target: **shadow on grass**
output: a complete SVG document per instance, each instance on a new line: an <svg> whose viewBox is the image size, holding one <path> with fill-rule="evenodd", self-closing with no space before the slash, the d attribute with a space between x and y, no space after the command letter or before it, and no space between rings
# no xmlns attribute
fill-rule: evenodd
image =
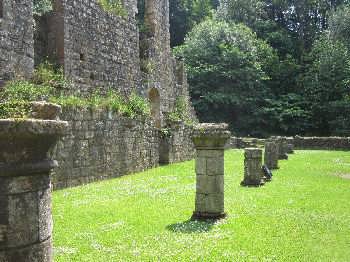
<svg viewBox="0 0 350 262"><path fill-rule="evenodd" d="M208 232L212 229L215 224L215 221L211 220L203 221L191 220L187 220L189 221L186 221L169 225L165 228L168 230L177 233L188 233L186 234L193 233L204 233Z"/></svg>

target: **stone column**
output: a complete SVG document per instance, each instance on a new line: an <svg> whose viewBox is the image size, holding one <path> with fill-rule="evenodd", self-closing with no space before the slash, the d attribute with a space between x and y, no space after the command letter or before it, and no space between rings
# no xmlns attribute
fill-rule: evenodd
<svg viewBox="0 0 350 262"><path fill-rule="evenodd" d="M52 246L51 239L52 231L50 170L57 166L57 162L52 160L48 156L48 152L55 144L59 136L63 134L68 124L66 122L55 120L46 120L30 119L26 120L6 119L0 119L0 166L0 262L32 262L36 261L45 262L52 261ZM43 117L43 111L41 111L41 117ZM55 111L58 107L53 106ZM54 111L48 110L49 113ZM40 114L40 110L36 113Z"/></svg>
<svg viewBox="0 0 350 262"><path fill-rule="evenodd" d="M262 169L262 149L254 148L247 148L246 147L244 157L245 155L244 164L244 179L241 183L241 185L246 186L259 186L264 184L264 178L263 180L264 175Z"/></svg>
<svg viewBox="0 0 350 262"><path fill-rule="evenodd" d="M277 144L273 141L266 141L265 145L264 160L264 164L271 170L280 168L278 166L278 149Z"/></svg>
<svg viewBox="0 0 350 262"><path fill-rule="evenodd" d="M196 190L195 209L192 219L219 219L225 217L224 206L224 147L230 136L230 132L227 130L228 126L227 124L200 124L194 128L193 141L196 148Z"/></svg>
<svg viewBox="0 0 350 262"><path fill-rule="evenodd" d="M280 137L272 137L272 139L275 143L276 142L278 149L278 159L281 160L288 160L287 149L287 142L286 138Z"/></svg>

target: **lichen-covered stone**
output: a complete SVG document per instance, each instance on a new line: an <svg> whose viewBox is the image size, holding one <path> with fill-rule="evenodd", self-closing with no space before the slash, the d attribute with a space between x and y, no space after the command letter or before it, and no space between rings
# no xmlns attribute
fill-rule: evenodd
<svg viewBox="0 0 350 262"><path fill-rule="evenodd" d="M195 126L193 136L193 141L196 147L196 149L207 149L211 150L217 148L220 150L218 151L222 150L226 143L230 137L230 133L227 129L228 125L223 123L221 124L204 123Z"/></svg>
<svg viewBox="0 0 350 262"><path fill-rule="evenodd" d="M259 186L264 184L262 168L262 150L257 148L246 148L245 151L244 158L245 156L244 163L244 179L241 184L244 186Z"/></svg>
<svg viewBox="0 0 350 262"><path fill-rule="evenodd" d="M9 262L21 261L32 262L48 262L52 261L52 245L51 241L52 229L51 204L51 190L50 171L56 163L48 158L48 152L58 140L59 136L63 135L68 125L67 122L55 120L39 120L35 119L25 120L5 119L0 121L0 145L3 149L0 152L0 239L0 261Z"/></svg>
<svg viewBox="0 0 350 262"><path fill-rule="evenodd" d="M225 124L202 124L195 127L193 135L193 141L196 147L197 152L196 163L196 189L195 210L193 216L194 219L215 219L225 217L224 206L224 147L227 141L230 137L230 132L226 130L228 126Z"/></svg>
<svg viewBox="0 0 350 262"><path fill-rule="evenodd" d="M50 103L44 102L46 101L43 101L39 102L31 102L31 113L30 117L37 119L56 120L58 116L61 112L61 107L57 105L54 105Z"/></svg>

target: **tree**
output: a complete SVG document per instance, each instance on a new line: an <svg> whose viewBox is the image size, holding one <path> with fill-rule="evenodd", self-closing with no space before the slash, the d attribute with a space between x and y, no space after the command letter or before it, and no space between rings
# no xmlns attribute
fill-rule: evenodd
<svg viewBox="0 0 350 262"><path fill-rule="evenodd" d="M331 17L330 16L329 27L329 37L334 40L338 40L342 42L347 45L348 49L350 49L350 7L348 6L343 6L333 13Z"/></svg>
<svg viewBox="0 0 350 262"><path fill-rule="evenodd" d="M308 106L311 114L311 122L313 123L312 134L325 135L337 134L348 135L350 130L350 100L349 96L350 92L350 56L349 51L345 45L339 41L335 41L324 35L320 40L316 41L309 58L311 62L306 71L303 81L305 90L305 94L309 102Z"/></svg>
<svg viewBox="0 0 350 262"><path fill-rule="evenodd" d="M218 15L228 21L244 23L250 27L263 39L268 40L269 36L275 32L283 33L284 35L292 40L294 49L291 53L298 56L297 58L301 58L304 53L310 51L314 41L328 28L329 18L330 14L342 5L349 2L347 0L221 0L218 11Z"/></svg>
<svg viewBox="0 0 350 262"><path fill-rule="evenodd" d="M186 35L194 26L202 21L207 18L212 16L212 12L219 4L218 0L171 0L170 3L170 23L171 45L172 47L177 46L183 44Z"/></svg>
<svg viewBox="0 0 350 262"><path fill-rule="evenodd" d="M239 134L262 135L263 120L259 116L264 101L271 94L265 84L269 77L263 70L277 58L269 45L265 42L257 39L256 35L247 27L241 24L237 25L231 24L222 21L208 20L194 27L186 39L185 44L175 50L175 54L186 61L191 89L192 100L200 119L204 121L212 121L217 122L224 121L230 123Z"/></svg>

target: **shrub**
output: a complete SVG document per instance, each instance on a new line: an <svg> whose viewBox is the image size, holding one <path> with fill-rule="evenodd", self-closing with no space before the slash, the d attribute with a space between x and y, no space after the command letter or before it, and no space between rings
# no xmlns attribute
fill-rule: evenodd
<svg viewBox="0 0 350 262"><path fill-rule="evenodd" d="M15 118L24 118L28 117L30 112L30 108L31 108L29 103L25 101L12 101L10 102L0 103L0 119Z"/></svg>
<svg viewBox="0 0 350 262"><path fill-rule="evenodd" d="M66 88L69 86L69 82L66 79L62 68L47 61L46 61L42 63L36 68L33 78L33 83L40 85L44 85L51 86L55 88Z"/></svg>
<svg viewBox="0 0 350 262"><path fill-rule="evenodd" d="M53 92L53 88L48 85L39 85L32 83L28 81L23 81L13 81L8 83L5 88L0 94L0 100L3 102L17 101L21 101L25 102L43 100L47 100Z"/></svg>
<svg viewBox="0 0 350 262"><path fill-rule="evenodd" d="M128 98L122 96L116 91L110 91L105 95L96 92L87 97L83 97L79 95L71 95L67 96L62 93L60 89L69 85L65 78L61 69L47 62L45 62L36 69L32 81L23 81L21 80L9 82L0 94L0 118L24 118L29 115L30 105L30 101L47 101L67 107L96 108L108 108L120 114L131 118L135 118L139 116L144 117L150 116L150 105L146 99L137 95L136 93L132 93Z"/></svg>
<svg viewBox="0 0 350 262"><path fill-rule="evenodd" d="M261 109L261 105L266 98L269 98L271 92L266 85L268 78L268 74L264 71L266 62L273 59L275 55L271 47L263 41L259 40L254 32L247 27L241 24L233 24L212 20L207 20L194 27L193 31L189 33L183 46L179 47L174 50L175 55L180 58L184 58L186 65L192 100L199 118L203 122L226 122L232 124L237 132L248 134L251 130L255 130L260 120L259 116Z"/></svg>

